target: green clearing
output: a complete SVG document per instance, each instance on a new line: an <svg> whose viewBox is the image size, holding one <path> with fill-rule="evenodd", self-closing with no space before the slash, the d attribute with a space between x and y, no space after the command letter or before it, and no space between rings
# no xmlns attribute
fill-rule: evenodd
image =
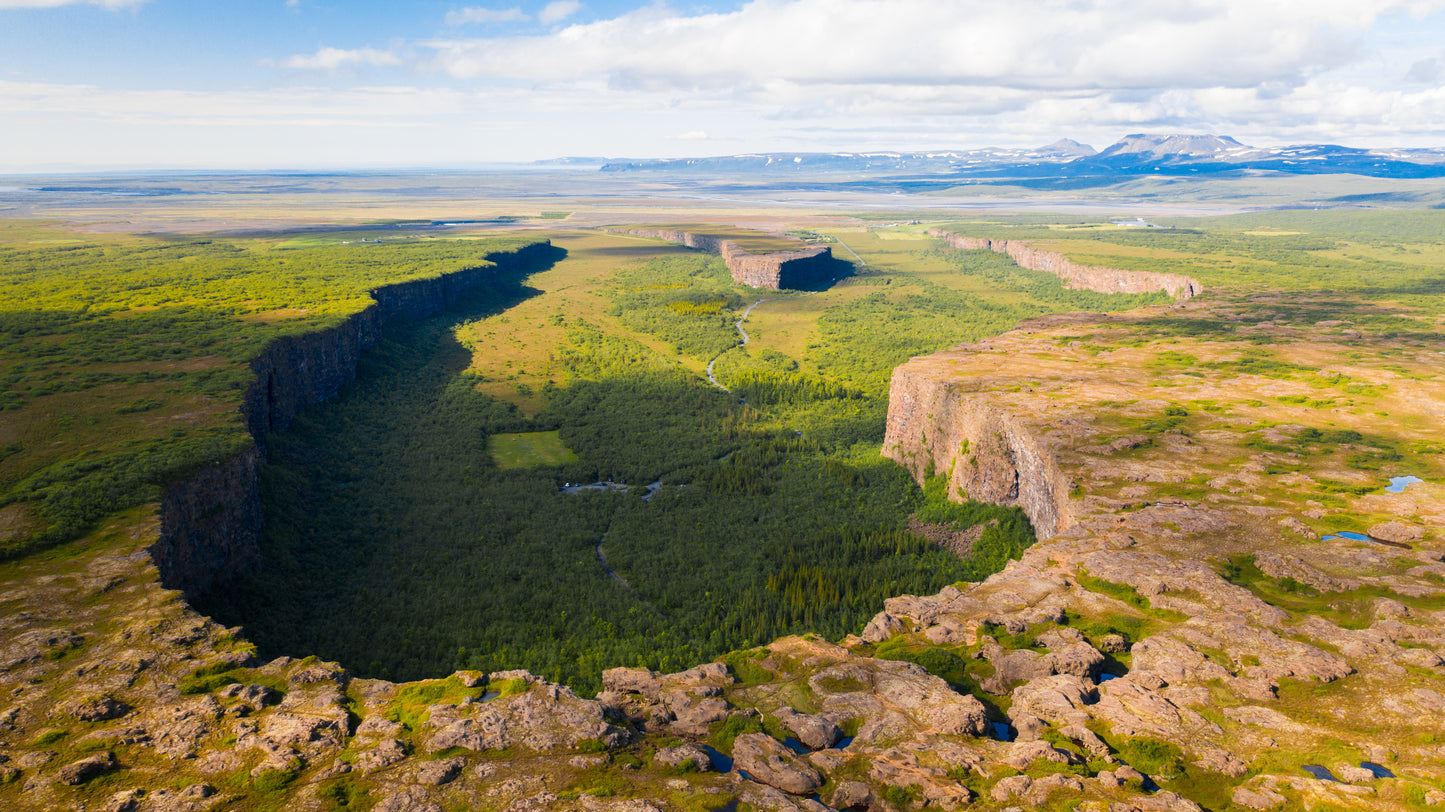
<svg viewBox="0 0 1445 812"><path fill-rule="evenodd" d="M491 452L498 469L507 470L545 466L562 466L578 462L579 458L562 441L557 430L542 432L508 433L495 434L491 438Z"/></svg>

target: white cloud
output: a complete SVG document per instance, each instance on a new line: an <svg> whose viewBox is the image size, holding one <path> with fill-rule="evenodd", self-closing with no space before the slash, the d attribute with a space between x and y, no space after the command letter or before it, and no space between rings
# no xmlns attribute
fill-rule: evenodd
<svg viewBox="0 0 1445 812"><path fill-rule="evenodd" d="M560 21L574 14L581 9L582 4L576 0L555 0L546 5L538 14L538 20L544 24L550 25Z"/></svg>
<svg viewBox="0 0 1445 812"><path fill-rule="evenodd" d="M1445 66L1442 66L1440 59L1431 57L1413 63L1406 75L1405 80L1411 82L1435 84L1439 82L1445 75Z"/></svg>
<svg viewBox="0 0 1445 812"><path fill-rule="evenodd" d="M655 5L610 20L574 25L545 36L434 42L441 67L457 78L527 77L558 82L599 75L618 85L671 87L687 91L716 87L754 87L780 83L810 88L847 85L879 88L888 93L899 87L1009 87L1043 92L1170 87L1250 86L1269 80L1295 84L1356 57L1360 33L1383 13L1444 5L1403 0L1317 0L1303 13L1295 0L1178 0L1168 3L1073 2L1025 0L1003 4L988 0L963 0L942 4L929 0L754 0L733 13L686 16Z"/></svg>
<svg viewBox="0 0 1445 812"><path fill-rule="evenodd" d="M329 47L323 47L313 54L292 56L278 63L282 67L299 70L310 70L331 71L345 67L361 65L384 66L400 65L401 59L392 53L368 47L356 49L340 49Z"/></svg>
<svg viewBox="0 0 1445 812"><path fill-rule="evenodd" d="M132 7L141 5L148 0L0 0L0 9L20 9L53 8L71 5L95 5L113 9Z"/></svg>
<svg viewBox="0 0 1445 812"><path fill-rule="evenodd" d="M211 150L210 166L237 165L236 155L262 153L300 156L276 163L300 166L310 155L327 166L359 155L379 164L419 155L437 163L582 155L676 156L720 149L864 150L1042 145L1065 135L1103 146L1129 132L1173 130L1230 134L1247 143L1331 142L1361 145L1439 146L1445 111L1445 57L1439 50L1445 0L1316 0L1304 11L1296 0L1169 0L1132 4L1109 0L752 0L731 13L687 14L657 3L612 19L537 29L530 35L466 37L351 49L327 48L265 64L312 72L311 87L211 93L0 83L0 160L22 166L43 155L91 154L86 133L126 133L132 154ZM364 66L403 67L418 88L357 88L351 74ZM453 25L535 19L518 9L477 8L453 11ZM579 3L551 10L576 15Z"/></svg>
<svg viewBox="0 0 1445 812"><path fill-rule="evenodd" d="M530 19L519 7L497 9L478 7L469 7L448 12L445 18L446 25L455 26L473 23L489 23L519 21Z"/></svg>

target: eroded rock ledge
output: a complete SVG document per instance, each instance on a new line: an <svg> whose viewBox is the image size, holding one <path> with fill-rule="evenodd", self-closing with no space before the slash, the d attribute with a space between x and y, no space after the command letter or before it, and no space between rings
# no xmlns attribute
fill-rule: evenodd
<svg viewBox="0 0 1445 812"><path fill-rule="evenodd" d="M1090 290L1103 293L1144 293L1165 292L1179 300L1186 300L1202 292L1202 285L1195 279L1178 274L1131 271L1100 266L1080 265L1069 260L1061 254L1035 249L1020 241L996 240L961 236L938 228L929 228L927 234L945 239L951 247L961 250L989 250L1009 256L1021 267L1051 273L1060 277L1069 288Z"/></svg>
<svg viewBox="0 0 1445 812"><path fill-rule="evenodd" d="M304 408L334 397L342 387L354 380L362 352L379 341L384 324L396 319L421 319L445 311L466 290L523 272L553 256L555 250L547 239L510 252L492 252L483 257L487 263L430 278L384 286L370 292L376 302L333 328L275 340L250 363L256 377L244 394L241 409L253 446L237 456L206 468L168 488L162 499L160 536L150 550L165 585L192 595L205 590L214 582L260 565L257 541L262 522L257 481L268 433L286 428Z"/></svg>
<svg viewBox="0 0 1445 812"><path fill-rule="evenodd" d="M754 287L775 290L800 288L828 281L832 276L834 261L830 246L808 246L797 250L753 254L734 242L716 236L669 229L635 229L624 232L633 235L663 240L720 255L731 273L734 281Z"/></svg>

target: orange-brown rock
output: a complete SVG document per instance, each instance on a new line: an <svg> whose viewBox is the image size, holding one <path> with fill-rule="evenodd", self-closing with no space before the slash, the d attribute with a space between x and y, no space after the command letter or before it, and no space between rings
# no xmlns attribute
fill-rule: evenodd
<svg viewBox="0 0 1445 812"><path fill-rule="evenodd" d="M931 473L948 477L948 497L1021 507L1040 538L1050 538L1072 525L1068 501L1068 481L1059 468L1051 449L1030 431L1029 426L984 394L965 392L961 384L936 370L934 357L916 358L894 370L890 387L889 408L883 453L906 467L920 483Z"/></svg>

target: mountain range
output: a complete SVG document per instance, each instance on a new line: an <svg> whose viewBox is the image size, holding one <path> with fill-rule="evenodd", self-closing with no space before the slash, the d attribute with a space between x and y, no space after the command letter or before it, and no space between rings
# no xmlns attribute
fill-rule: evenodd
<svg viewBox="0 0 1445 812"><path fill-rule="evenodd" d="M1222 173L1345 174L1394 178L1445 177L1445 149L1367 149L1325 144L1311 144L1280 147L1250 147L1228 136L1179 134L1131 134L1102 150L1066 138L1034 149L994 148L916 152L779 152L671 159L611 160L602 164L603 172L663 172L685 174L838 174L972 178L988 180L1021 179L1078 179L1144 175L1193 175Z"/></svg>

